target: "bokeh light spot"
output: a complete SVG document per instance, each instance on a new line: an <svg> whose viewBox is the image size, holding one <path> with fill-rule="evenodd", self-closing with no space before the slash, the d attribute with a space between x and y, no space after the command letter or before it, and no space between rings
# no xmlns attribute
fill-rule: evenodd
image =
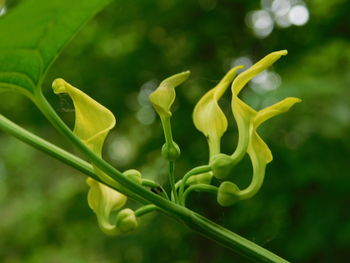
<svg viewBox="0 0 350 263"><path fill-rule="evenodd" d="M273 19L272 18L269 12L268 12L264 10L258 10L248 14L248 26L250 26L253 30L254 35L260 38L264 38L268 36L272 31L274 27Z"/></svg>
<svg viewBox="0 0 350 263"><path fill-rule="evenodd" d="M293 25L300 26L306 24L309 18L309 12L307 8L303 5L297 5L293 7L292 8L289 13L289 20Z"/></svg>
<svg viewBox="0 0 350 263"><path fill-rule="evenodd" d="M118 165L122 165L121 166L129 164L133 159L135 155L135 149L130 140L130 138L123 136L118 135L113 138L111 143L108 146L108 151L110 158L118 163Z"/></svg>

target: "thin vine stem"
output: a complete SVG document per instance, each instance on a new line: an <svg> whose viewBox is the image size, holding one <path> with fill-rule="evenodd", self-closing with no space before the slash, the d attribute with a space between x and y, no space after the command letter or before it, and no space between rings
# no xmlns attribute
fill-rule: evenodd
<svg viewBox="0 0 350 263"><path fill-rule="evenodd" d="M144 206L140 208L135 211L135 216L139 217L148 213L159 210L159 208L157 206L153 205L147 205L145 206Z"/></svg>
<svg viewBox="0 0 350 263"><path fill-rule="evenodd" d="M192 176L195 175L206 172L210 171L211 169L210 165L202 165L204 166L199 166L192 169L184 175L184 176L181 181L179 188L179 198L181 201L183 195L187 180Z"/></svg>
<svg viewBox="0 0 350 263"><path fill-rule="evenodd" d="M162 194L166 199L170 200L168 195L165 190L161 185L157 183L152 180L148 179L142 179L142 185L147 187L154 188L158 188L160 189Z"/></svg>
<svg viewBox="0 0 350 263"><path fill-rule="evenodd" d="M174 172L175 166L175 162L173 161L169 161L169 170L168 174L169 178L169 183L171 187L171 192L173 193L174 197L174 199L175 203L179 204L179 199L178 195L176 191L175 184Z"/></svg>
<svg viewBox="0 0 350 263"><path fill-rule="evenodd" d="M196 184L198 185L193 185L191 186L187 189L186 190L183 195L182 200L181 200L183 205L185 206L187 198L189 194L195 191L198 192L206 192L211 193L216 195L218 191L218 187L212 185L202 184Z"/></svg>
<svg viewBox="0 0 350 263"><path fill-rule="evenodd" d="M144 204L148 203L145 199L141 197L129 192L122 188L117 188L104 182L101 178L97 176L94 169L92 165L76 156L53 144L33 134L19 126L0 114L0 129L12 135L18 139L34 147L61 161L71 167L76 169L82 173L107 186L117 191L129 196L131 198Z"/></svg>

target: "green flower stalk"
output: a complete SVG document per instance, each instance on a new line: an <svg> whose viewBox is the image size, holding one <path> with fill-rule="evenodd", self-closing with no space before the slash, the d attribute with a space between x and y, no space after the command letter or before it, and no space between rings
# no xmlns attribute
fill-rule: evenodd
<svg viewBox="0 0 350 263"><path fill-rule="evenodd" d="M170 119L172 115L170 109L176 97L175 88L182 83L187 80L190 74L190 71L186 71L181 73L176 74L162 81L159 86L155 91L150 94L149 98L152 105L159 116L161 120L162 125L165 138L165 143L162 147L162 156L169 161L169 180L175 202L179 204L179 201L175 186L174 169L174 161L179 158L181 152L179 147L173 140L171 124Z"/></svg>

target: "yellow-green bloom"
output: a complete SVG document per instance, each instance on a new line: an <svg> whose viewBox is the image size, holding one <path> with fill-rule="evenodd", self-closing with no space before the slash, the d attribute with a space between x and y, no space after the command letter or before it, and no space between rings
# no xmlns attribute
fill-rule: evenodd
<svg viewBox="0 0 350 263"><path fill-rule="evenodd" d="M227 206L231 205L238 200L248 199L255 195L262 185L264 178L266 165L271 162L273 158L270 149L257 133L257 129L262 123L271 118L287 111L296 103L300 102L301 100L297 98L287 98L273 105L263 109L258 112L246 105L245 108L253 115L250 119L249 132L249 142L246 150L251 160L253 168L253 177L249 186L245 189L240 191L236 185L230 182L224 182L219 186L218 201L220 205Z"/></svg>
<svg viewBox="0 0 350 263"><path fill-rule="evenodd" d="M56 79L53 83L52 87L56 94L63 93L67 93L72 99L75 109L75 120L74 133L94 152L101 157L102 154L102 149L104 141L110 130L114 127L116 122L113 113L100 104L78 89L69 84L62 79ZM100 228L107 234L119 234L121 231L116 225L111 222L110 216L113 211L117 211L123 207L127 199L126 196L102 184L91 178L87 178L87 182L90 187L88 195L88 203L90 207L96 214ZM95 171L101 179L114 186L119 187L119 184L94 166Z"/></svg>
<svg viewBox="0 0 350 263"><path fill-rule="evenodd" d="M253 177L250 185L245 190L239 190L237 186L232 183L224 182L219 186L218 201L221 205L226 206L230 205L238 200L247 199L255 195L262 185L264 178L266 165L272 161L272 155L270 149L257 133L257 128L265 121L275 116L287 111L296 103L302 100L290 97L257 112L237 97L239 93L248 81L271 65L283 55L287 54L286 50L271 53L258 62L250 68L239 75L232 83L232 110L237 123L239 134L238 144L236 150L231 156L235 163L240 160L246 152L249 154L253 168ZM229 196L233 197L230 202Z"/></svg>
<svg viewBox="0 0 350 263"><path fill-rule="evenodd" d="M170 118L172 115L170 109L175 99L176 94L174 88L181 84L188 79L191 71L186 71L181 73L176 74L162 81L159 86L155 91L150 94L149 98L152 105L155 110L158 114L161 120L163 128L165 139L165 143L162 148L162 156L168 160L173 161L177 159L180 155L180 150L177 144L173 140L171 126Z"/></svg>
<svg viewBox="0 0 350 263"><path fill-rule="evenodd" d="M63 93L67 93L72 99L75 109L75 124L73 132L93 151L97 154L101 155L103 144L105 139L109 132L115 125L116 121L113 113L103 106L78 89L61 79L56 79L53 83L53 89L56 94Z"/></svg>
<svg viewBox="0 0 350 263"><path fill-rule="evenodd" d="M105 234L112 235L119 234L121 233L120 229L110 222L110 216L113 211L117 211L121 209L125 204L127 200L126 196L114 190L109 187L102 184L91 178L87 178L87 183L90 187L88 194L88 202L89 206L95 213L97 217L99 225L101 229Z"/></svg>
<svg viewBox="0 0 350 263"><path fill-rule="evenodd" d="M172 115L170 109L175 99L176 94L175 92L175 88L187 80L190 74L190 71L186 71L181 73L176 74L162 81L159 86L155 91L150 94L149 98L152 105L158 114L161 118L168 117Z"/></svg>
<svg viewBox="0 0 350 263"><path fill-rule="evenodd" d="M238 127L239 137L238 144L236 150L232 155L233 159L240 161L244 155L248 146L250 131L249 129L251 125L252 121L256 114L256 111L254 110L245 103L238 98L238 96L243 87L254 77L269 67L282 56L287 54L286 49L285 50L273 52L266 56L248 69L237 76L237 78L233 81L231 89L232 91L232 101L231 105L233 114L235 118Z"/></svg>
<svg viewBox="0 0 350 263"><path fill-rule="evenodd" d="M227 120L225 115L219 106L218 102L231 83L236 74L236 71L243 66L237 66L239 67L232 68L215 87L210 90L199 100L194 109L193 116L193 121L196 128L204 134L208 141L210 157L210 159L214 156L220 153L220 144L221 138L227 129Z"/></svg>

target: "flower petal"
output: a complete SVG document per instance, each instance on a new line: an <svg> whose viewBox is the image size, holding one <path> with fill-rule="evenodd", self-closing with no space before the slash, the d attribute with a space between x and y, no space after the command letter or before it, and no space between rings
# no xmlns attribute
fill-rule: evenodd
<svg viewBox="0 0 350 263"><path fill-rule="evenodd" d="M242 68L242 66L237 66L239 67L232 68L215 87L210 90L199 100L194 109L193 116L193 120L195 127L205 135L208 140L209 147L210 153L210 157L212 157L220 152L220 141L222 136L227 128L227 120L225 115L221 109L218 103L219 100L229 86L235 76L238 69Z"/></svg>
<svg viewBox="0 0 350 263"><path fill-rule="evenodd" d="M72 98L75 108L75 120L74 133L92 150L97 154L101 156L102 147L105 139L109 131L114 127L116 122L113 113L103 106L81 91L63 80L64 79L56 79L53 83L53 89L56 94L63 93L67 93Z"/></svg>
<svg viewBox="0 0 350 263"><path fill-rule="evenodd" d="M232 92L237 95L247 83L247 82L267 68L269 67L282 56L287 55L287 50L283 50L279 51L273 52L263 58L248 69L243 72L237 76L237 78L233 81L232 86Z"/></svg>
<svg viewBox="0 0 350 263"><path fill-rule="evenodd" d="M75 108L75 120L74 133L94 152L98 155L101 156L104 141L109 132L115 125L115 118L113 113L81 91L63 80L64 79L56 79L52 84L55 94L63 93L67 93L73 101ZM110 221L110 217L111 213L118 210L123 207L127 199L126 196L111 188L102 184L91 178L87 178L87 183L90 187L88 194L88 202L89 206L96 214L101 230L107 234L119 234L120 230ZM93 167L97 175L104 181L119 188L119 184L93 165Z"/></svg>
<svg viewBox="0 0 350 263"><path fill-rule="evenodd" d="M89 178L88 177L87 182L90 187L88 194L88 202L89 206L95 213L97 217L98 221L100 227L103 232L110 235L115 234L119 234L119 230L110 220L110 216L112 212L117 211L122 208L125 204L127 200L126 196L100 183L93 179Z"/></svg>
<svg viewBox="0 0 350 263"><path fill-rule="evenodd" d="M162 81L158 88L153 92L150 94L149 98L151 103L158 114L162 117L171 116L170 108L172 105L175 99L176 94L175 93L175 87L176 87L181 84L188 79L189 75L190 75L190 71L184 71L186 72L179 73L172 76Z"/></svg>

